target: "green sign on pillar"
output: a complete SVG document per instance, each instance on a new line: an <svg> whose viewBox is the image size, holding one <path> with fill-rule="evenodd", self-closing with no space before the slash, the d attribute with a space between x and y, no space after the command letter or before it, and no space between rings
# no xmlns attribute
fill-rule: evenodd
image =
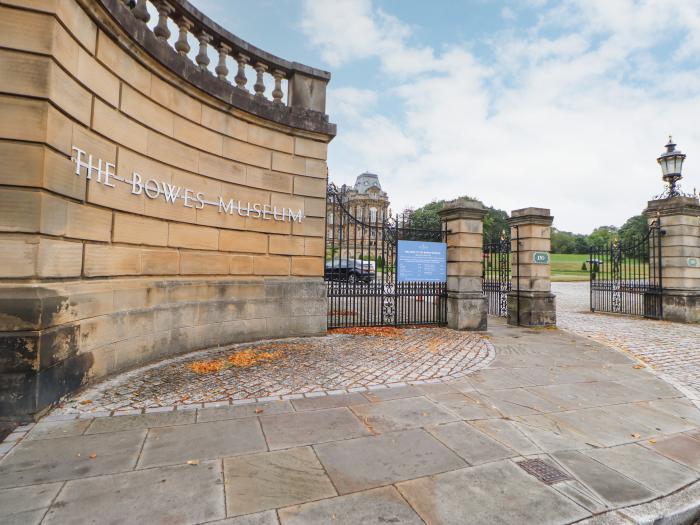
<svg viewBox="0 0 700 525"><path fill-rule="evenodd" d="M545 252L534 252L533 257L533 262L536 264L549 264L549 253Z"/></svg>
<svg viewBox="0 0 700 525"><path fill-rule="evenodd" d="M698 258L688 258L688 266L691 267L697 267L699 266L699 262Z"/></svg>

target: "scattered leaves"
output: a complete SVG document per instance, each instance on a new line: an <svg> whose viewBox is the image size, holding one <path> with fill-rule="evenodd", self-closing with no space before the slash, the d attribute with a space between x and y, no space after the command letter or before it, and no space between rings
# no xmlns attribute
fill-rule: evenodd
<svg viewBox="0 0 700 525"><path fill-rule="evenodd" d="M645 368L645 365L641 364L638 364L633 366L634 369L640 369Z"/></svg>
<svg viewBox="0 0 700 525"><path fill-rule="evenodd" d="M214 372L218 372L222 370L226 367L226 362L223 360L212 360L210 361L196 361L190 364L190 369L194 372L198 374L202 374Z"/></svg>
<svg viewBox="0 0 700 525"><path fill-rule="evenodd" d="M404 330L393 327L352 327L348 328L340 328L329 330L330 333L335 334L340 334L364 336L383 337L398 337L404 335Z"/></svg>
<svg viewBox="0 0 700 525"><path fill-rule="evenodd" d="M86 399L87 400L82 400L79 402L81 405L85 405L93 403L92 402L92 400Z"/></svg>
<svg viewBox="0 0 700 525"><path fill-rule="evenodd" d="M280 350L276 350L271 352L260 351L267 349L270 345L258 347L255 350L251 349L242 350L231 355L227 360L232 366L239 368L247 368L263 362L268 362L281 357L284 353Z"/></svg>
<svg viewBox="0 0 700 525"><path fill-rule="evenodd" d="M191 460L187 460L187 465L191 465L194 466L199 465L199 459L189 459Z"/></svg>

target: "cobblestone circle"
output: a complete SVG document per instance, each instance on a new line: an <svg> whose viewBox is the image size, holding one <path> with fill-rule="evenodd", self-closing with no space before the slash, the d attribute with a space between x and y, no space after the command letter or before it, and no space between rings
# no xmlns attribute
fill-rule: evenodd
<svg viewBox="0 0 700 525"><path fill-rule="evenodd" d="M581 283L552 283L553 291L556 295L557 307L557 324L561 328L581 336L588 337L598 342L625 352L647 364L651 369L678 388L700 407L700 326L651 320L635 317L608 314L590 313L589 308L589 283Z"/></svg>
<svg viewBox="0 0 700 525"><path fill-rule="evenodd" d="M481 335L440 328L417 328L397 331L401 335L385 336L334 334L323 337L289 339L236 345L189 354L125 373L87 389L64 402L53 414L73 413L105 415L145 409L156 411L161 407L196 406L213 402L235 403L252 400L289 399L397 386L413 383L439 382L448 379L458 378L488 365L495 356L493 345ZM222 359L243 350L272 352L278 355L274 359L245 368L227 368L218 372L196 373L190 368L194 362Z"/></svg>

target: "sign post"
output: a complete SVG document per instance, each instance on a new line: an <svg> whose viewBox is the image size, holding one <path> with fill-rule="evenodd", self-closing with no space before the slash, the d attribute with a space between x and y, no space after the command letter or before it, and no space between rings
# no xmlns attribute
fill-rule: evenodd
<svg viewBox="0 0 700 525"><path fill-rule="evenodd" d="M397 256L397 282L447 282L447 256L446 243L399 240Z"/></svg>

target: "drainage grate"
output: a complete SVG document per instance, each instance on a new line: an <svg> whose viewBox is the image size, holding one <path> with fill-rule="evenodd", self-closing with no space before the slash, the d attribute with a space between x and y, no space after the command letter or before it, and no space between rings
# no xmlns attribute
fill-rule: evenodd
<svg viewBox="0 0 700 525"><path fill-rule="evenodd" d="M532 459L530 460L522 461L516 463L523 469L543 482L549 485L559 482L572 479L568 474L552 466L540 459Z"/></svg>

